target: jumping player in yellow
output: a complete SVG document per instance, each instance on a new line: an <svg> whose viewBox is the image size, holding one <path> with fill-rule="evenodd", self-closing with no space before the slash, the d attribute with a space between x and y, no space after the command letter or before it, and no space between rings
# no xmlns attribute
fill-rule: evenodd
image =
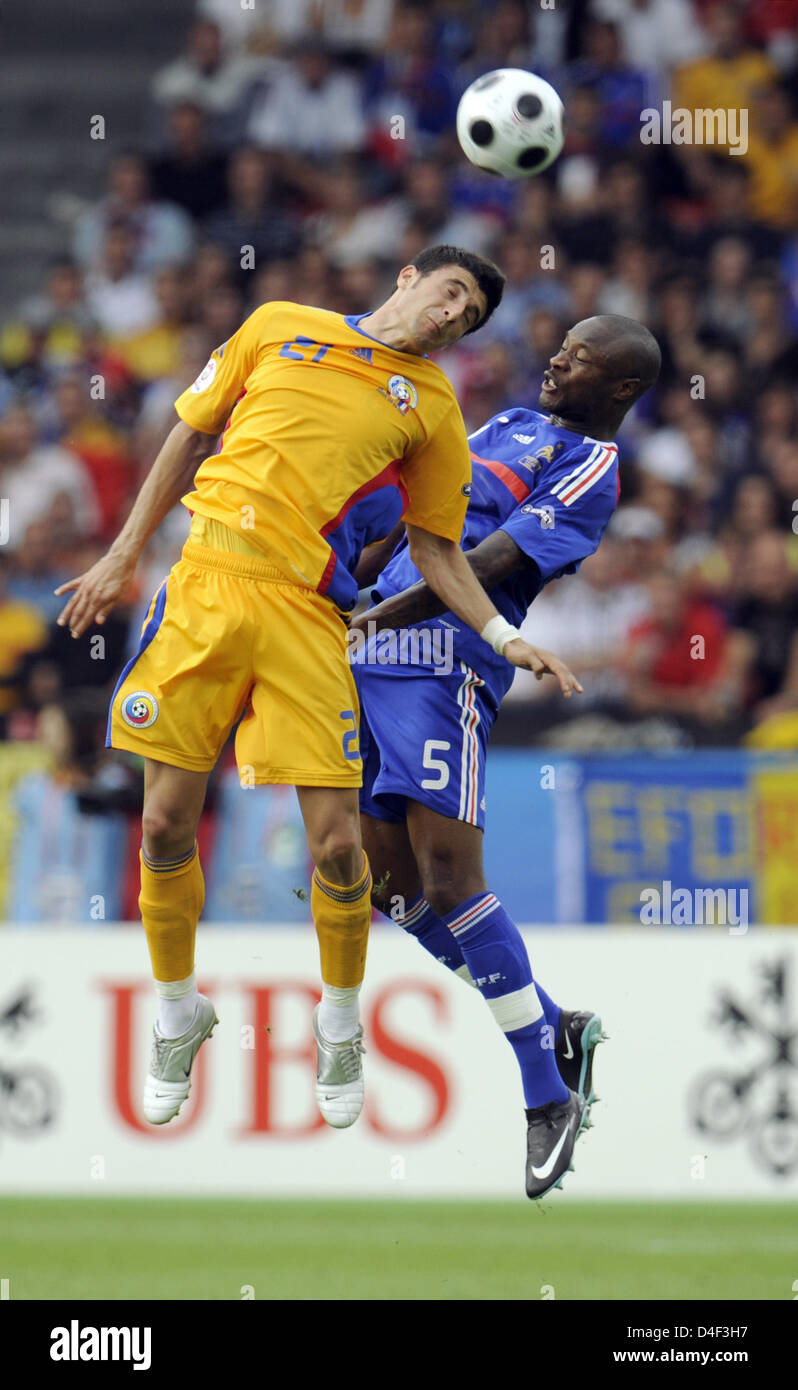
<svg viewBox="0 0 798 1390"><path fill-rule="evenodd" d="M109 712L108 746L138 752L145 760L140 906L159 1004L143 1112L154 1124L171 1120L188 1094L193 1058L217 1021L213 1004L197 992L194 970L195 934L205 895L195 835L210 773L233 726L241 784L295 784L315 867L310 904L319 939L323 993L313 1024L318 1056L317 1102L328 1124L343 1128L358 1118L363 1094L358 994L364 975L372 877L360 840L358 793L363 771L358 746L358 701L346 654L346 619L358 596L354 573L362 548L385 537L403 515L413 559L432 590L513 664L557 674L564 689L574 681L562 664L522 642L479 585L459 546L470 486L469 448L459 407L446 376L425 356L482 325L501 299L504 278L493 264L458 248L435 246L401 270L392 296L374 312L353 318L288 302L265 303L252 314L175 403L178 416L118 538L97 565L55 592L73 592L58 621L78 637L105 616L130 583L144 544L179 499L194 513L189 538L178 562L153 598L137 652L121 674Z"/></svg>

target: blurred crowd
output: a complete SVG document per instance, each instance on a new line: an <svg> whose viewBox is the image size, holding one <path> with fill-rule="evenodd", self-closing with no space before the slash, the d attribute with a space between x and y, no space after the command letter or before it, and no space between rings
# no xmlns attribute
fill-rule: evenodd
<svg viewBox="0 0 798 1390"><path fill-rule="evenodd" d="M281 0L247 9L232 0L201 0L175 60L152 77L149 104L126 148L111 144L105 192L81 211L36 296L8 309L0 328L0 736L9 741L35 738L42 713L76 690L104 699L137 642L143 608L186 537L188 514L176 508L148 547L134 590L98 633L74 643L54 622L62 604L52 589L85 570L111 542L174 419L173 401L252 309L268 299L289 299L347 313L367 311L388 295L398 268L430 243L453 242L495 257L509 277L504 301L487 328L441 355L471 430L510 404L536 408L541 372L569 325L596 312L632 315L652 327L663 349L662 380L634 409L620 434L621 502L603 546L574 576L550 585L531 610L526 634L571 661L587 689L576 710L564 707L544 685L518 678L504 725L510 737L588 747L740 742L795 747L798 703L798 0L706 4L695 0L561 0L551 9L511 0ZM480 73L502 66L530 68L552 80L567 105L567 137L562 157L540 178L507 184L467 165L454 138L454 116L461 92ZM641 111L676 106L749 110L747 149L641 142Z"/></svg>

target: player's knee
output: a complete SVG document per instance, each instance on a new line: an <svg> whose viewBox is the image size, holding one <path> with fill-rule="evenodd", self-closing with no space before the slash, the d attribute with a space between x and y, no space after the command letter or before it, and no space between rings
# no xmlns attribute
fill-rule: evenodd
<svg viewBox="0 0 798 1390"><path fill-rule="evenodd" d="M169 805L158 801L145 805L142 816L142 835L145 852L152 858L161 859L179 854L191 848L196 834L196 820L192 813L184 807Z"/></svg>

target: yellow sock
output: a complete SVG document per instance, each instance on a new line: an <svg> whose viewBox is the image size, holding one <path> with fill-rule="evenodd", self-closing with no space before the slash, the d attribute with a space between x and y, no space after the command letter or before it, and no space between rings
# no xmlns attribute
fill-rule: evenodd
<svg viewBox="0 0 798 1390"><path fill-rule="evenodd" d="M325 983L340 988L353 988L361 985L364 975L368 934L371 916L371 875L368 860L364 852L364 870L353 886L332 885L315 869L312 882L311 908L319 942L322 978Z"/></svg>
<svg viewBox="0 0 798 1390"><path fill-rule="evenodd" d="M205 888L196 841L193 848L184 855L168 860L151 860L141 851L141 891L138 902L148 942L154 978L161 982L183 981L193 974L196 928L204 904Z"/></svg>

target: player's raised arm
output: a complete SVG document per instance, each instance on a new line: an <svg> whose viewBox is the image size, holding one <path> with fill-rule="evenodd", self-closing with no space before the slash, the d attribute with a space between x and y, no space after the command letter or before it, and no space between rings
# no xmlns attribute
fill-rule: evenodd
<svg viewBox="0 0 798 1390"><path fill-rule="evenodd" d="M190 488L199 465L214 450L215 438L197 430L180 420L167 437L140 491L125 525L105 556L83 574L54 590L57 595L72 593L57 620L60 626L69 626L72 637L79 638L93 623L102 624L106 616L129 586L144 546L168 513Z"/></svg>

